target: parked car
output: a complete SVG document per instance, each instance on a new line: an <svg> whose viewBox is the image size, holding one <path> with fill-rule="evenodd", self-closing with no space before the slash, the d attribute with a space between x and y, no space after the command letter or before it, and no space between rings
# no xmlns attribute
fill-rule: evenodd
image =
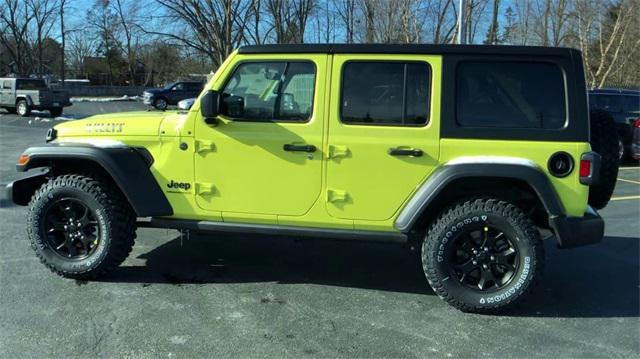
<svg viewBox="0 0 640 359"><path fill-rule="evenodd" d="M136 229L141 226L227 233L231 232L397 242L421 250L422 269L435 294L458 309L474 312L496 312L520 302L542 277L545 255L540 229L551 230L559 247L569 248L601 242L605 223L596 210L606 206L615 183L604 164L617 164L613 121L597 121L591 141L604 132L611 141L590 142L589 110L581 52L565 48L458 45L268 45L243 47L232 53L194 104L198 112L106 114L54 126L44 144L29 148L18 158L17 171L37 170L7 186L15 204L30 206L24 223L35 254L55 273L70 278L91 279L103 276L124 261L134 244ZM606 191L595 203L591 195Z"/></svg>
<svg viewBox="0 0 640 359"><path fill-rule="evenodd" d="M164 110L171 105L177 105L178 102L185 99L197 97L202 90L204 85L202 82L192 81L181 81L177 82L171 83L163 88L146 89L143 94L143 103L159 110Z"/></svg>
<svg viewBox="0 0 640 359"><path fill-rule="evenodd" d="M197 98L190 98L178 102L177 107L182 110L189 110L193 105L196 99Z"/></svg>
<svg viewBox="0 0 640 359"><path fill-rule="evenodd" d="M48 110L54 117L62 115L63 107L67 107L72 105L68 93L64 91L54 90L49 89L43 79L21 78L0 78L0 106L12 113L16 113L21 116L28 116L32 110Z"/></svg>
<svg viewBox="0 0 640 359"><path fill-rule="evenodd" d="M620 160L630 157L633 134L633 127L636 119L640 118L640 91L636 90L628 90L622 89L608 88L606 89L596 89L589 91L589 104L591 109L597 109L606 111L611 114L615 121L619 145L619 154Z"/></svg>

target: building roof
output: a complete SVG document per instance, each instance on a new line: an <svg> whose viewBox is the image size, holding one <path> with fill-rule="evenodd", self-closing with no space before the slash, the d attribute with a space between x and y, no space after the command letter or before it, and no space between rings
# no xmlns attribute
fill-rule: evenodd
<svg viewBox="0 0 640 359"><path fill-rule="evenodd" d="M578 50L566 48L554 47L516 46L492 45L462 45L440 44L275 44L271 45L252 45L240 47L239 54L268 54L291 53L323 53L332 54L345 53L406 54L459 54L472 55L476 54L499 55L529 55L566 56L573 53L579 54Z"/></svg>

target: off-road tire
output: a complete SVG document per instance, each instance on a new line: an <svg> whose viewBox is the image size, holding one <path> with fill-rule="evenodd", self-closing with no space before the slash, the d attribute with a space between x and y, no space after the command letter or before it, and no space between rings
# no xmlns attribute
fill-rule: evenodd
<svg viewBox="0 0 640 359"><path fill-rule="evenodd" d="M57 107L49 109L49 111L52 117L56 117L60 116L63 112L63 108L61 107Z"/></svg>
<svg viewBox="0 0 640 359"><path fill-rule="evenodd" d="M153 101L153 106L155 109L163 111L167 109L168 105L168 101L164 98L158 98Z"/></svg>
<svg viewBox="0 0 640 359"><path fill-rule="evenodd" d="M461 202L446 210L436 219L430 227L422 246L422 262L425 275L431 287L439 297L454 307L464 312L487 313L496 313L507 309L522 301L535 285L541 276L544 264L544 247L537 230L529 218L518 208L512 204L496 199L475 198ZM455 250L455 244L467 231L480 226L496 226L513 238L517 251L516 255L519 264L512 277L502 288L484 291L467 287L460 282L452 268L453 262L448 253Z"/></svg>
<svg viewBox="0 0 640 359"><path fill-rule="evenodd" d="M109 180L103 180L91 175L68 174L52 178L36 191L29 203L27 231L31 246L43 264L56 274L66 277L78 279L94 279L103 276L121 264L131 251L136 235L136 216L132 208L118 189ZM47 206L61 198L72 198L80 201L96 213L96 220L100 226L99 232L101 237L96 249L89 257L78 260L66 259L59 255L47 242L44 236L43 224Z"/></svg>
<svg viewBox="0 0 640 359"><path fill-rule="evenodd" d="M16 102L16 111L19 116L24 117L29 116L31 113L31 108L26 100L23 99Z"/></svg>
<svg viewBox="0 0 640 359"><path fill-rule="evenodd" d="M613 117L608 112L600 110L592 110L590 113L590 124L591 132L590 141L592 150L598 153L601 157L599 179L598 183L590 186L589 191L589 205L597 209L602 209L607 205L614 191L617 179L619 166L619 141Z"/></svg>

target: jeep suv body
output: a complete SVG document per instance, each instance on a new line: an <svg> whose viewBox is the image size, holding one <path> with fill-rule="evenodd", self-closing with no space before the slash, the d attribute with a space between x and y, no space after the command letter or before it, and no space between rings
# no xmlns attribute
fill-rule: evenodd
<svg viewBox="0 0 640 359"><path fill-rule="evenodd" d="M176 105L182 100L196 97L202 92L203 86L203 82L189 81L180 81L169 84L163 88L146 89L143 94L143 103L147 105L152 106L160 110L165 110L170 105Z"/></svg>
<svg viewBox="0 0 640 359"><path fill-rule="evenodd" d="M17 166L20 172L44 166L50 170L16 182L9 186L14 203L30 206L29 233L36 252L47 266L64 276L90 278L101 275L123 261L134 240L137 217L151 217L136 225L223 232L277 233L283 235L394 241L420 248L426 277L437 294L461 310L487 312L510 306L531 288L533 280L539 276L544 256L538 229L551 229L560 247L567 248L598 242L603 238L604 221L588 204L589 186L597 180L600 157L590 147L587 96L580 52L571 49L524 47L413 45L271 45L242 47L227 58L188 112L104 114L55 126L48 134L48 145L26 149Z"/></svg>
<svg viewBox="0 0 640 359"><path fill-rule="evenodd" d="M72 105L68 94L64 91L50 90L43 79L19 78L0 78L0 107L4 108L10 112L16 112L21 116L28 116L32 110L47 110L55 117L61 115L63 111L63 107L67 107Z"/></svg>

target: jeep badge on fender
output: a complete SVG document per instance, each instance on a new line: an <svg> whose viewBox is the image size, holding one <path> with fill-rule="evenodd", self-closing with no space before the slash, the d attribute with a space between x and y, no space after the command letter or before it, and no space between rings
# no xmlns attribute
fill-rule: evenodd
<svg viewBox="0 0 640 359"><path fill-rule="evenodd" d="M519 304L541 279L545 257L542 233L554 233L548 237L564 249L601 242L605 223L596 211L608 203L617 173L617 160L609 160L607 153L617 153L617 141L590 132L590 117L581 52L574 49L543 47L454 45L283 44L247 46L232 52L196 98L191 111L107 114L57 124L47 144L26 149L16 166L19 172L34 170L32 175L9 184L13 202L28 206L28 237L37 256L56 273L68 278L91 279L102 276L124 261L132 247L138 226L197 230L221 233L238 232L400 242L420 251L426 281L440 298L461 311L491 313ZM183 83L145 95L145 103L164 110ZM614 134L616 129L601 121L594 128L600 133Z"/></svg>
<svg viewBox="0 0 640 359"><path fill-rule="evenodd" d="M173 189L179 189L187 191L191 188L191 184L190 183L182 182L174 182L172 179L171 182L167 184L167 187Z"/></svg>

